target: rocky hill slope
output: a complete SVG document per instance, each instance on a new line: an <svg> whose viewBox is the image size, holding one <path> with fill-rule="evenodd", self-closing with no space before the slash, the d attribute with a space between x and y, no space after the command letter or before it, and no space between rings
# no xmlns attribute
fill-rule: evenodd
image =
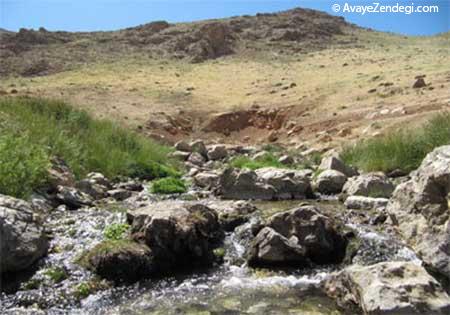
<svg viewBox="0 0 450 315"><path fill-rule="evenodd" d="M16 33L1 33L1 52L0 75L18 74L27 76L52 73L68 69L79 64L104 60L114 60L130 54L141 54L151 57L169 57L197 62L232 54L238 54L269 49L279 53L287 54L322 49L340 41L335 36L347 34L355 27L345 22L343 18L336 17L313 10L295 9L272 14L258 14L254 16L245 16L191 23L170 24L164 21L157 21L136 27L110 32L75 33L63 32L50 32L42 28L36 31L23 29Z"/></svg>

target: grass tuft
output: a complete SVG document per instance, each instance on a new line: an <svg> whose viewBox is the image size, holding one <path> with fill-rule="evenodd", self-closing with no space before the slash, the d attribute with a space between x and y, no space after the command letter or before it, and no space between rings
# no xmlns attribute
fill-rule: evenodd
<svg viewBox="0 0 450 315"><path fill-rule="evenodd" d="M124 224L116 223L117 224L112 224L105 228L104 233L103 233L105 238L111 240L120 240L124 239L126 234L130 227L128 224Z"/></svg>
<svg viewBox="0 0 450 315"><path fill-rule="evenodd" d="M173 177L166 177L168 178L164 178L157 180L153 181L151 187L151 192L153 193L164 194L186 193L187 189L185 182L181 179Z"/></svg>
<svg viewBox="0 0 450 315"><path fill-rule="evenodd" d="M446 112L437 115L431 119L421 128L417 130L406 130L388 134L380 138L375 138L360 142L353 146L344 148L341 156L346 163L354 166L365 171L378 171L389 172L397 169L409 172L417 168L428 153L438 146L450 144L450 113Z"/></svg>
<svg viewBox="0 0 450 315"><path fill-rule="evenodd" d="M273 154L269 152L256 160L251 159L250 157L244 156L239 156L233 159L230 163L231 166L237 168L246 168L251 170L255 170L260 168L269 167L284 168L288 167L279 162L277 157Z"/></svg>
<svg viewBox="0 0 450 315"><path fill-rule="evenodd" d="M49 165L49 158L55 156L61 158L67 163L78 179L90 172L100 172L108 177L127 176L145 179L154 179L177 174L175 167L167 162L167 155L170 149L131 131L125 129L110 121L93 119L86 112L77 110L62 102L43 99L21 97L23 98L1 98L0 106L0 193L8 194L13 196L24 197L40 186L45 179L45 173Z"/></svg>

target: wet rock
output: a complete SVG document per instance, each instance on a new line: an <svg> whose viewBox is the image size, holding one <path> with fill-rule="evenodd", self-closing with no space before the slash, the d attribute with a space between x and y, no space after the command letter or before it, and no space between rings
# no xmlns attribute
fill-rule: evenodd
<svg viewBox="0 0 450 315"><path fill-rule="evenodd" d="M195 175L194 178L194 183L198 186L204 188L215 188L218 184L220 175L216 172L211 171L207 171L205 172L201 172Z"/></svg>
<svg viewBox="0 0 450 315"><path fill-rule="evenodd" d="M15 272L28 268L37 260L46 254L48 249L48 241L43 228L34 215L30 204L24 201L8 196L0 195L0 251L1 255L0 264L0 273Z"/></svg>
<svg viewBox="0 0 450 315"><path fill-rule="evenodd" d="M343 188L344 193L350 196L355 195L371 197L378 198L389 198L392 194L395 188L391 181L382 173L367 173L369 174L364 174L357 177L349 178Z"/></svg>
<svg viewBox="0 0 450 315"><path fill-rule="evenodd" d="M450 298L437 281L430 276L422 266L409 262L385 262L366 267L355 265L347 268L331 276L325 284L325 288L329 295L335 298L341 306L359 306L365 314L393 314L416 314L439 315L450 313Z"/></svg>
<svg viewBox="0 0 450 315"><path fill-rule="evenodd" d="M174 146L174 148L178 151L191 153L193 149L191 145L184 141L178 141Z"/></svg>
<svg viewBox="0 0 450 315"><path fill-rule="evenodd" d="M190 155L187 161L192 164L200 167L204 165L206 161L205 158L199 153L195 152L191 154Z"/></svg>
<svg viewBox="0 0 450 315"><path fill-rule="evenodd" d="M185 269L193 266L202 265L210 265L214 259L213 250L217 242L221 240L224 235L219 223L217 213L205 205L197 202L187 202L171 200L171 201L156 202L146 207L127 212L128 221L132 226L132 237L139 242L147 245L151 250L154 257L155 268L164 273L173 273L174 270Z"/></svg>
<svg viewBox="0 0 450 315"><path fill-rule="evenodd" d="M348 177L350 177L358 175L358 173L355 169L351 167L346 165L339 157L335 156L328 156L323 158L320 164L319 169L322 170L333 170L338 171L344 174Z"/></svg>
<svg viewBox="0 0 450 315"><path fill-rule="evenodd" d="M388 205L387 210L393 223L398 226L399 230L403 237L422 259L429 268L450 280L450 214L447 197L450 191L450 146L442 146L427 155L418 169L411 174L411 179L397 187Z"/></svg>
<svg viewBox="0 0 450 315"><path fill-rule="evenodd" d="M61 186L57 186L57 200L63 204L68 206L72 210L78 209L85 206L90 206L94 203L92 197L85 193L75 188L71 187Z"/></svg>
<svg viewBox="0 0 450 315"><path fill-rule="evenodd" d="M241 199L245 200L249 199L262 200L293 199L302 199L311 194L311 187L309 179L304 172L292 170L272 168L262 168L255 171L245 170L240 170L229 168L221 174L219 182L218 192L224 199Z"/></svg>
<svg viewBox="0 0 450 315"><path fill-rule="evenodd" d="M329 218L321 214L318 209L313 206L306 205L298 208L273 215L265 225L278 234L268 230L261 234L262 229L258 234L255 240L250 247L248 259L254 266L258 265L273 264L275 261L266 261L259 257L261 248L265 248L264 253L271 253L266 257L271 257L272 253L275 254L277 249L273 247L277 244L281 246L279 250L287 255L286 257L295 257L295 263L292 267L298 267L297 262L302 262L302 265L307 262L312 262L316 264L321 264L340 263L345 256L347 241L345 237L338 232L337 225ZM282 265L291 265L291 261L284 261L280 258L276 263ZM285 238L280 238L277 234L280 235ZM299 255L304 257L300 259ZM270 246L266 247L268 243Z"/></svg>
<svg viewBox="0 0 450 315"><path fill-rule="evenodd" d="M376 198L361 196L349 196L346 200L344 204L348 209L365 210L381 209L385 209L389 201L389 199L385 198Z"/></svg>
<svg viewBox="0 0 450 315"><path fill-rule="evenodd" d="M288 239L269 227L264 227L256 236L252 243L249 255L248 262L250 266L305 266L310 263L306 255L306 249L299 244L295 236Z"/></svg>
<svg viewBox="0 0 450 315"><path fill-rule="evenodd" d="M236 227L245 223L250 220L253 214L258 210L252 203L245 201L241 201L213 200L215 201L208 202L207 206L217 212L218 214L219 223L225 231L233 231Z"/></svg>
<svg viewBox="0 0 450 315"><path fill-rule="evenodd" d="M347 176L339 171L333 170L326 170L321 172L315 181L315 186L317 191L323 194L337 194L341 192L344 185L347 180Z"/></svg>
<svg viewBox="0 0 450 315"><path fill-rule="evenodd" d="M155 271L152 253L150 249L145 244L140 244L130 240L124 240L120 241L105 241L99 244L89 251L82 259L82 264L96 274L103 278L117 282L126 282L130 283L151 276Z"/></svg>
<svg viewBox="0 0 450 315"><path fill-rule="evenodd" d="M94 183L108 188L108 189L112 188L112 186L110 182L103 174L96 172L92 172L87 175L87 179L88 179L94 182Z"/></svg>
<svg viewBox="0 0 450 315"><path fill-rule="evenodd" d="M220 160L226 157L227 157L228 153L226 147L223 145L214 145L208 150L207 155L208 159L211 160L215 161L216 160Z"/></svg>
<svg viewBox="0 0 450 315"><path fill-rule="evenodd" d="M111 190L110 189L107 193L108 196L118 201L122 201L132 196L132 192L131 191L119 188Z"/></svg>

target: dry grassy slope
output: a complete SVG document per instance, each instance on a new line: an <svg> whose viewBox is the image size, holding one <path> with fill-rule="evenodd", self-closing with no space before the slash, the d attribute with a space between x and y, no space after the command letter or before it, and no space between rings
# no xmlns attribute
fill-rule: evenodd
<svg viewBox="0 0 450 315"><path fill-rule="evenodd" d="M123 57L113 62L97 62L71 70L51 75L31 78L18 77L1 79L0 89L5 91L18 90L18 94L63 98L101 117L113 118L133 128L142 127L143 132L161 134L170 140L199 137L226 142L241 142L250 137L250 142L266 142L270 130L254 128L248 128L228 136L218 133L205 133L200 129L213 113L246 109L256 104L263 108L289 108L285 126L277 131L281 142L293 145L308 142L321 146L331 146L363 137L375 135L400 124L411 125L422 121L433 112L449 109L450 93L450 33L432 37L406 37L352 28L350 36L357 39L357 45L335 45L319 51L303 53L280 54L278 50L253 50L196 64L170 59L149 59L144 56ZM158 112L164 112L174 117L189 117L194 124L192 132L171 134L161 129L148 127L148 121L162 120ZM416 75L426 75L425 80L429 86L418 90L412 88ZM304 128L289 135L286 126L291 121ZM349 37L342 34L343 43ZM297 86L291 88L291 82Z"/></svg>

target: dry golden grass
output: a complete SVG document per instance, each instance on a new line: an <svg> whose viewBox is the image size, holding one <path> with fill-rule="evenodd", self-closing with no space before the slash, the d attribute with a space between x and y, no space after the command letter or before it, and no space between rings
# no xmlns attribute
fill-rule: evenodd
<svg viewBox="0 0 450 315"><path fill-rule="evenodd" d="M170 114L180 110L210 113L246 108L256 104L264 108L291 106L308 115L291 117L295 122L312 128L306 128L301 140L314 139L320 131L339 129L347 127L354 129L351 135L339 140L356 139L373 121L380 121L380 131L402 122L421 121L424 117L448 104L450 96L450 68L449 33L440 36L407 38L402 36L359 30L356 35L360 38L359 48L332 48L313 53L284 56L277 56L270 53L252 56L232 56L198 64L176 61L135 58L104 64L95 64L45 77L25 78L11 78L0 81L0 89L11 90L13 85L22 94L61 98L89 111L100 117L113 118L133 127L142 124L150 118L152 113L163 111ZM380 115L367 119L367 114L385 109L395 109L403 106L407 114ZM426 74L425 80L435 89L411 89L416 76ZM390 82L394 84L385 88L378 84ZM377 89L376 93L368 93L372 89ZM284 89L294 83L295 87Z"/></svg>

